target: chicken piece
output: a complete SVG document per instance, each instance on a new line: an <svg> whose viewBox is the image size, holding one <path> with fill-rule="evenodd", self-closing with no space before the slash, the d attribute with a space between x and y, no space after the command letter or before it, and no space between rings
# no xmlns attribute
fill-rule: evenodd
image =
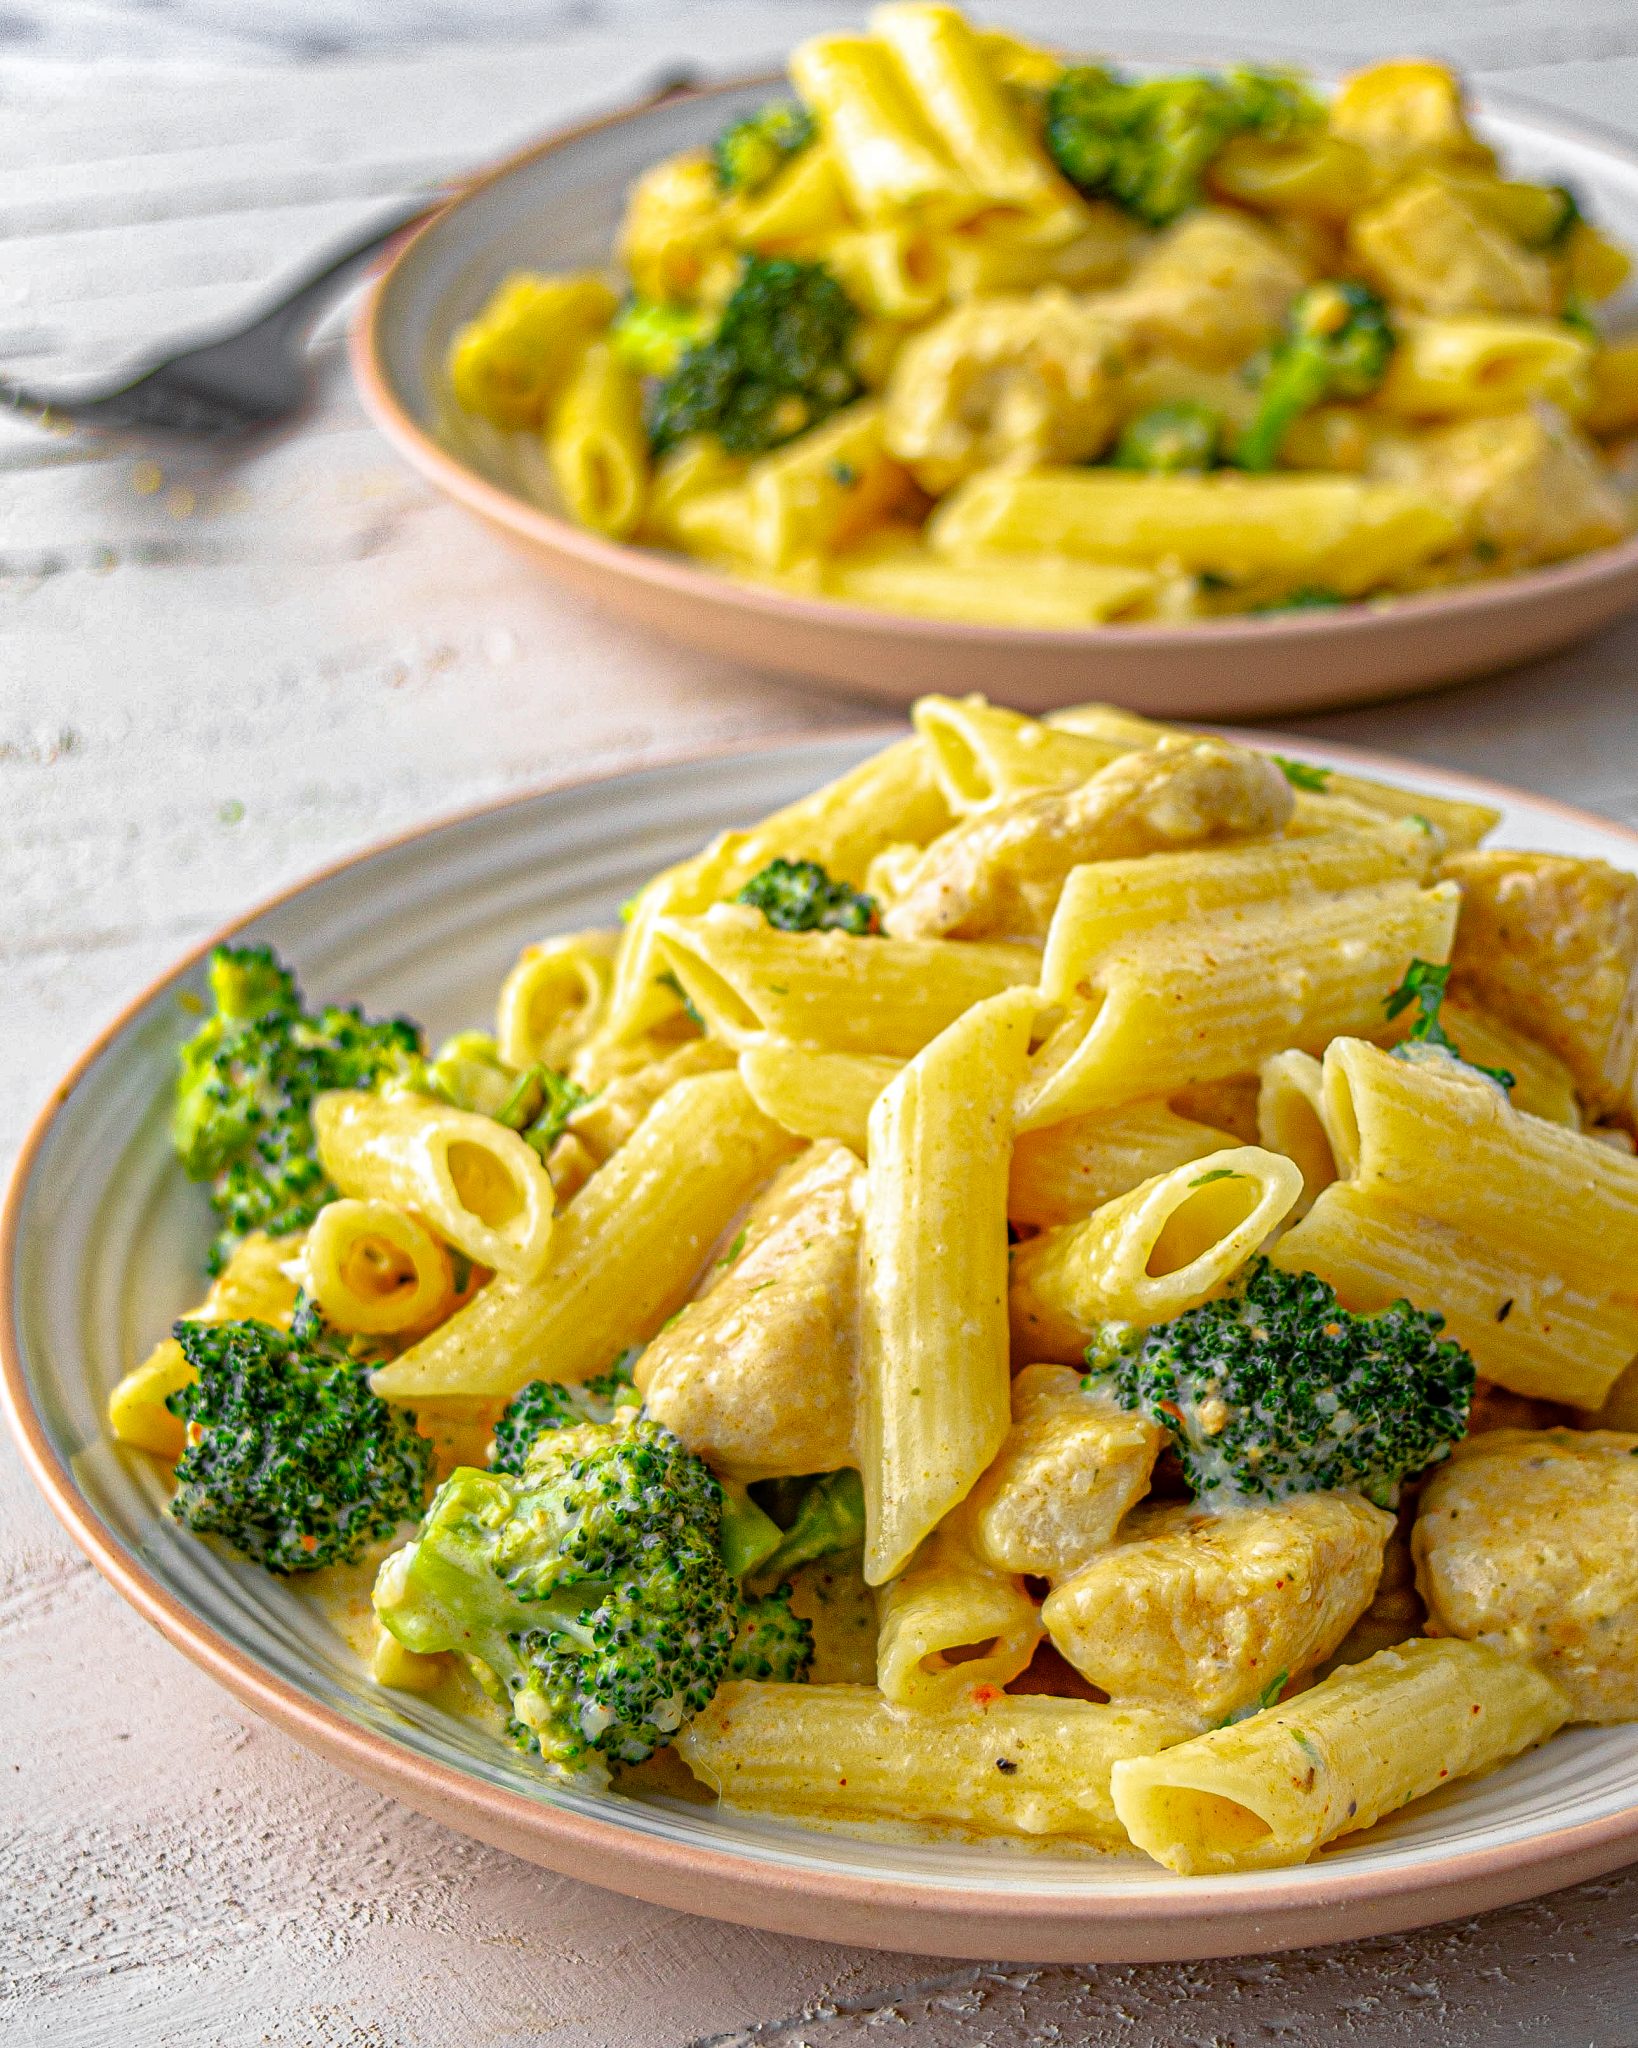
<svg viewBox="0 0 1638 2048"><path fill-rule="evenodd" d="M1415 176L1354 217L1349 236L1352 252L1387 299L1408 310L1435 315L1501 313L1549 316L1554 310L1554 284L1550 263L1485 216L1435 171Z"/></svg>
<svg viewBox="0 0 1638 2048"><path fill-rule="evenodd" d="M975 1548L989 1564L1000 1570L1056 1579L1067 1576L1110 1544L1122 1519L1146 1491L1166 1434L1152 1421L1082 1389L1080 1373L1064 1367L1037 1363L1024 1368L1012 1382L1012 1426L996 1459L974 1489L967 1503Z"/></svg>
<svg viewBox="0 0 1638 2048"><path fill-rule="evenodd" d="M886 447L935 496L982 468L1004 462L1023 466L1085 460L1102 450L1118 420L1114 385L1121 367L1119 337L1111 325L1059 287L1045 287L1029 295L1005 294L975 299L950 310L906 343L894 364L885 392Z"/></svg>
<svg viewBox="0 0 1638 2048"><path fill-rule="evenodd" d="M1638 878L1596 859L1495 848L1448 855L1441 872L1461 885L1462 899L1453 952L1452 993L1479 1003L1498 1017L1548 1047L1565 1062L1590 1113L1638 1123Z"/></svg>
<svg viewBox="0 0 1638 2048"><path fill-rule="evenodd" d="M634 1377L649 1412L721 1473L741 1481L830 1471L853 1464L859 1234L865 1170L847 1146L823 1139L786 1168L749 1212L742 1233L716 1268L707 1289L652 1341L637 1364Z"/></svg>
<svg viewBox="0 0 1638 2048"><path fill-rule="evenodd" d="M1384 441L1376 468L1384 480L1415 484L1448 500L1466 516L1471 540L1494 573L1559 560L1616 542L1628 533L1631 522L1625 503L1600 462L1594 445L1554 408L1539 405L1529 410L1466 421L1395 442Z"/></svg>
<svg viewBox="0 0 1638 2048"><path fill-rule="evenodd" d="M1077 788L1010 798L971 815L934 842L900 883L899 892L883 923L896 937L1031 937L1045 933L1069 870L1080 864L1274 832L1282 828L1294 807L1290 786L1271 758L1216 740L1181 737L1118 758Z"/></svg>
<svg viewBox="0 0 1638 2048"><path fill-rule="evenodd" d="M1152 351L1205 367L1233 367L1275 337L1295 296L1308 281L1307 272L1273 232L1240 213L1209 208L1191 212L1158 239L1120 290L1088 300L1088 308L1111 323L1139 351Z"/></svg>
<svg viewBox="0 0 1638 2048"><path fill-rule="evenodd" d="M1203 1728L1255 1705L1330 1656L1373 1600L1394 1518L1354 1493L1303 1494L1279 1503L1208 1514L1191 1505L1138 1507L1128 1518L1116 1543L1054 1589L1042 1609L1048 1634L1065 1657L1119 1706L1147 1703L1191 1706Z"/></svg>
<svg viewBox="0 0 1638 2048"><path fill-rule="evenodd" d="M1603 1723L1638 1719L1638 1435L1613 1431L1528 1431L1501 1429L1463 1443L1426 1485L1412 1539L1418 1586L1429 1609L1432 1632L1492 1642L1536 1666L1564 1689L1573 1702L1573 1719Z"/></svg>

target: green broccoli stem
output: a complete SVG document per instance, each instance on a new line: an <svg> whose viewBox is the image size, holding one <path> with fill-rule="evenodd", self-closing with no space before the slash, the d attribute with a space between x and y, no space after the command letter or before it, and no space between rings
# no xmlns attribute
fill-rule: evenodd
<svg viewBox="0 0 1638 2048"><path fill-rule="evenodd" d="M1255 473L1271 471L1275 467L1286 436L1295 421L1324 401L1330 388L1330 370L1322 353L1318 350L1297 347L1275 362L1262 386L1257 413L1240 438L1234 454L1237 467Z"/></svg>

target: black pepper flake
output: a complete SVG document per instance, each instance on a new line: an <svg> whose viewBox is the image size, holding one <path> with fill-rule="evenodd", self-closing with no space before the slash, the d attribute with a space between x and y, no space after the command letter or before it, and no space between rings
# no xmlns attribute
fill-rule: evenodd
<svg viewBox="0 0 1638 2048"><path fill-rule="evenodd" d="M1016 1774L1018 1767L1017 1761L1007 1757L998 1757L996 1761L996 1768L1004 1774L1010 1776Z"/></svg>
<svg viewBox="0 0 1638 2048"><path fill-rule="evenodd" d="M1508 1298L1501 1306L1496 1313L1495 1320L1498 1324L1505 1323L1514 1305L1514 1298Z"/></svg>

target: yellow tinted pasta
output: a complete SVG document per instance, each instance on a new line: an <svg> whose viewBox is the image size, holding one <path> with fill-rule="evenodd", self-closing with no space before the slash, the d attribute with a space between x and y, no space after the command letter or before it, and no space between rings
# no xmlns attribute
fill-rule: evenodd
<svg viewBox="0 0 1638 2048"><path fill-rule="evenodd" d="M669 918L659 925L659 939L670 968L712 1033L743 1049L764 1033L831 1050L906 1057L918 1051L975 1003L1015 985L1033 984L1040 957L1027 947L865 937L834 931L800 935L775 930L749 908L723 906L699 918Z"/></svg>
<svg viewBox="0 0 1638 2048"><path fill-rule="evenodd" d="M587 931L527 946L503 984L498 1005L496 1037L501 1059L520 1070L539 1062L561 1069L578 1046L596 1030L607 1006L620 936L617 932Z"/></svg>
<svg viewBox="0 0 1638 2048"><path fill-rule="evenodd" d="M993 1458L1009 1425L1005 1197L1012 1136L1012 1105L1037 1004L1032 991L1019 990L979 1003L962 1015L891 1083L871 1112L861 1297L861 1463L866 1505L865 1577L875 1585L892 1578Z"/></svg>
<svg viewBox="0 0 1638 2048"><path fill-rule="evenodd" d="M636 379L606 343L595 342L585 350L550 418L546 438L547 457L565 503L579 524L619 540L631 535L641 519L648 476L648 444L641 417L641 391Z"/></svg>
<svg viewBox="0 0 1638 2048"><path fill-rule="evenodd" d="M739 1071L752 1098L763 1112L793 1134L812 1140L832 1137L848 1145L861 1158L867 1155L869 1114L882 1091L901 1069L902 1062L889 1056L826 1052L768 1037L748 1046L739 1056Z"/></svg>
<svg viewBox="0 0 1638 2048"><path fill-rule="evenodd" d="M854 208L867 220L886 218L902 211L931 219L952 220L979 210L983 199L940 148L914 104L906 80L886 46L873 38L836 35L815 37L792 52L789 73L800 95L819 117Z"/></svg>
<svg viewBox="0 0 1638 2048"><path fill-rule="evenodd" d="M951 492L928 524L933 547L960 560L975 552L1066 553L1091 560L1150 567L1163 560L1233 580L1272 576L1297 584L1325 583L1345 594L1357 593L1408 571L1454 544L1463 529L1459 515L1430 491L1345 477L1143 477L1087 469L1044 469L1029 473L985 471Z"/></svg>
<svg viewBox="0 0 1638 2048"><path fill-rule="evenodd" d="M975 1687L1003 1688L1027 1667L1043 1632L1037 1608L1018 1576L994 1569L978 1558L959 1514L931 1536L904 1573L879 1591L878 1688L893 1705L920 1708L952 1707L970 1698Z"/></svg>
<svg viewBox="0 0 1638 2048"><path fill-rule="evenodd" d="M1111 1776L1115 1809L1137 1845L1180 1874L1209 1874L1298 1864L1340 1834L1364 1827L1443 1783L1492 1767L1551 1735L1568 1715L1568 1701L1551 1682L1484 1645L1421 1639L1382 1651L1362 1664L1343 1668L1291 1702L1148 1758L1117 1763Z"/></svg>
<svg viewBox="0 0 1638 2048"><path fill-rule="evenodd" d="M550 1247L554 1201L552 1185L539 1158L521 1137L489 1118L407 1094L387 1096L341 1091L317 1098L314 1121L323 1169L341 1193L365 1200L378 1200L417 1212L449 1243L480 1263L515 1278L529 1278L542 1269Z"/></svg>
<svg viewBox="0 0 1638 2048"><path fill-rule="evenodd" d="M756 1109L735 1072L697 1076L670 1088L610 1163L593 1176L559 1221L545 1269L527 1282L496 1278L438 1328L373 1376L375 1388L389 1399L407 1401L441 1395L508 1397L529 1379L546 1376L571 1383L605 1370L628 1345L646 1341L686 1297L713 1245L754 1192L789 1154L790 1139Z"/></svg>
<svg viewBox="0 0 1638 2048"><path fill-rule="evenodd" d="M303 1256L305 1285L330 1325L346 1333L393 1334L431 1325L450 1311L456 1296L448 1251L414 1216L386 1201L342 1199L323 1208L308 1233Z"/></svg>
<svg viewBox="0 0 1638 2048"><path fill-rule="evenodd" d="M1086 781L1137 742L1062 729L974 696L959 700L934 695L919 698L911 713L945 800L954 814L964 815L998 800L1036 790L1067 788Z"/></svg>
<svg viewBox="0 0 1638 2048"><path fill-rule="evenodd" d="M1206 1155L1161 1175L1096 1210L1085 1222L1051 1228L1014 1251L1008 1294L1015 1356L1076 1363L1101 1323L1111 1321L1151 1324L1170 1320L1213 1295L1289 1214L1302 1191L1302 1176L1290 1160L1256 1147L1238 1147Z"/></svg>
<svg viewBox="0 0 1638 2048"><path fill-rule="evenodd" d="M1067 1835L1112 1848L1126 1844L1109 1796L1110 1769L1118 1759L1150 1754L1190 1732L1186 1720L1150 1709L1118 1709L1082 1700L997 1694L983 1705L936 1709L894 1708L873 1687L729 1683L677 1738L677 1750L698 1780L728 1808L840 1819L929 1819L1025 1836Z"/></svg>
<svg viewBox="0 0 1638 2048"><path fill-rule="evenodd" d="M1077 1004L1035 1057L1020 1105L1019 1128L1032 1130L1088 1109L1176 1092L1187 1084L1252 1072L1273 1052L1293 1047L1317 1049L1342 1032L1373 1030L1383 1017L1383 1004L1415 958L1436 962L1448 959L1457 906L1457 893L1448 882L1424 891L1408 881L1215 913L1188 924L1161 927L1114 950L1098 965L1091 1002Z"/></svg>
<svg viewBox="0 0 1638 2048"><path fill-rule="evenodd" d="M1040 1129L1022 1132L1015 1141L1009 1181L1008 1214L1016 1222L1041 1227L1072 1222L1171 1169L1234 1145L1230 1134L1177 1113L1162 1101L1145 1101L1089 1112Z"/></svg>
<svg viewBox="0 0 1638 2048"><path fill-rule="evenodd" d="M1373 830L1344 830L1308 838L1270 841L1198 851L1153 854L1140 859L1096 862L1074 869L1067 880L1048 935L1040 976L1044 1000L1073 1000L1101 958L1124 940L1155 926L1183 922L1236 905L1330 892L1393 880L1426 881L1434 864L1439 844L1427 829L1409 821Z"/></svg>

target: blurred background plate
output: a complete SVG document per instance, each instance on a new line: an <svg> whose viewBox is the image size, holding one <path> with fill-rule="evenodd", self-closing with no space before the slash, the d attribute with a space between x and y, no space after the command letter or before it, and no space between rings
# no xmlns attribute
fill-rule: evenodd
<svg viewBox="0 0 1638 2048"><path fill-rule="evenodd" d="M786 1932L945 1955L1044 1961L1145 1960L1243 1954L1398 1930L1527 1898L1638 1858L1638 1726L1576 1730L1481 1781L1437 1795L1299 1870L1184 1882L1137 1857L1084 1857L1015 1845L857 1838L688 1805L579 1794L544 1783L486 1732L407 1695L380 1691L311 1598L183 1533L165 1517L161 1468L106 1441L101 1417L107 1390L196 1295L209 1233L205 1202L174 1165L166 1134L176 1046L195 1022L177 998L203 989L203 950L189 957L130 1008L65 1081L25 1146L0 1227L0 1348L6 1406L31 1469L71 1534L137 1610L246 1704L357 1776L459 1829L559 1871L673 1907ZM501 978L523 944L548 932L614 920L618 904L657 868L838 774L883 741L877 732L849 734L557 788L418 832L329 871L253 914L235 930L290 957L311 995L419 1016L433 1036L487 1019ZM1638 864L1638 834L1464 777L1399 766L1345 749L1291 741L1304 757L1389 774L1412 787L1505 805L1500 841Z"/></svg>
<svg viewBox="0 0 1638 2048"><path fill-rule="evenodd" d="M401 246L363 304L353 335L353 364L364 403L384 433L420 472L575 589L667 637L753 667L808 676L898 704L926 691L974 691L1034 711L1099 696L1159 716L1238 717L1336 706L1426 689L1558 649L1638 605L1638 539L1519 577L1386 603L1171 627L1135 625L1078 630L1025 630L913 618L741 584L681 557L609 541L562 516L538 444L451 412L442 374L450 338L514 269L606 268L628 186L655 160L707 143L726 122L758 106L784 82L774 74L682 95L571 129L500 165ZM1573 184L1592 217L1629 245L1638 245L1638 161L1614 140L1494 97L1481 101L1475 124L1516 176Z"/></svg>

